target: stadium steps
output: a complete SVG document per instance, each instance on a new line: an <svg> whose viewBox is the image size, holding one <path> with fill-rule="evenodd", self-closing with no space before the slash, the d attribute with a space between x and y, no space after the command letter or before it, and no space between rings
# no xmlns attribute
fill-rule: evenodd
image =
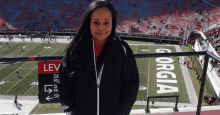
<svg viewBox="0 0 220 115"><path fill-rule="evenodd" d="M168 21L169 19L170 21L171 16L173 12L173 10L171 14L170 13L167 19L166 18L166 22L165 20L164 23L160 29L159 30L158 35L160 35L160 33L164 28Z"/></svg>

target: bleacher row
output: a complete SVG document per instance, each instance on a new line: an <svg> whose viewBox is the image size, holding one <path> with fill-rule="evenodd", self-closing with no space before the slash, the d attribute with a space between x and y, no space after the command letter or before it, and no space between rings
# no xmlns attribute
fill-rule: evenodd
<svg viewBox="0 0 220 115"><path fill-rule="evenodd" d="M211 84L213 88L216 95L217 95L218 99L220 98L220 70L219 72L220 63L216 61L211 58L209 60L207 71L207 77L205 78L209 79L209 81ZM196 52L199 51L206 51L206 50L210 52L219 57L220 57L215 49L214 50L212 43L211 45L211 41L210 43L209 41L207 45L206 39L207 41L209 40L210 42L210 39L203 34L205 33L200 32L201 36L204 36L202 37L197 38L199 39L194 39L196 40L194 46L195 47L193 47ZM204 63L204 56L198 56L198 59L203 69ZM208 48L207 46L208 44Z"/></svg>
<svg viewBox="0 0 220 115"><path fill-rule="evenodd" d="M220 28L219 24L216 24L216 27L212 28L212 29L205 32L204 33L207 37L208 38L209 42L216 54L217 55L220 57ZM220 63L219 63L215 61L211 61L212 66L215 66L213 67L220 65ZM219 77L220 77L220 68L218 67L219 68L216 72ZM201 46L203 46L202 48L204 49L206 44L205 44L201 42L200 41Z"/></svg>
<svg viewBox="0 0 220 115"><path fill-rule="evenodd" d="M151 35L157 34L159 35L180 37L187 34L187 29L202 30L220 21L219 17L220 9L217 9L214 7L201 0L139 0L110 0L114 6L117 12L118 25L116 30L117 32L134 33L141 33ZM39 0L15 0L8 2L4 0L0 0L1 7L0 8L0 29L16 29L14 28L23 29L37 30L46 29L56 30L61 29L73 29L78 30L80 22L85 11L89 4L90 4L91 0L77 0L73 1L65 0ZM205 0L211 4L219 5L219 2L215 0Z"/></svg>

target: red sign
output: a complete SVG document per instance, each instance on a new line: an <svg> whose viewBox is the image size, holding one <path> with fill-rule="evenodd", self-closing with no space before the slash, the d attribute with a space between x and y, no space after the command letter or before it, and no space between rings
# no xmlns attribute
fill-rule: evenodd
<svg viewBox="0 0 220 115"><path fill-rule="evenodd" d="M38 62L38 74L45 74L58 73L61 62L61 60L57 60L55 61L48 61L47 60L46 65L44 61Z"/></svg>
<svg viewBox="0 0 220 115"><path fill-rule="evenodd" d="M30 55L29 60L34 61L35 59L35 57L31 56Z"/></svg>

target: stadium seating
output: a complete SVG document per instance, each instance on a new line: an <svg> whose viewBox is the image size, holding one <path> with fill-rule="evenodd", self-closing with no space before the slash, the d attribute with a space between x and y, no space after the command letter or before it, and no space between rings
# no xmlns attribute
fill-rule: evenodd
<svg viewBox="0 0 220 115"><path fill-rule="evenodd" d="M150 0L146 1L138 0L124 0L126 1L111 0L117 12L117 18L120 23L117 23L117 32L138 33L147 34L151 35L156 34L167 36L182 37L188 33L184 33L185 28L197 30L203 30L214 24L219 21L220 21L219 16L220 9L213 8L213 6L207 5L206 1L211 4L219 5L219 1L207 0L204 2L200 2L197 0L188 0L172 1L162 0L164 1L156 0ZM78 28L80 20L82 19L83 15L91 0L80 0L74 1L62 0L48 1L44 0L36 1L38 0L17 1L15 0L9 3L1 1L2 7L1 5L0 11L1 23L0 28L16 28L20 29L22 28L34 30L35 29L51 29L55 30L62 29L69 29ZM132 26L140 31L134 31L127 28Z"/></svg>
<svg viewBox="0 0 220 115"><path fill-rule="evenodd" d="M215 53L220 56L220 50L216 47L220 46L220 42L219 38L220 28L216 28L216 26L212 28L210 27L220 21L220 10L210 5L205 2L200 3L198 0L110 0L114 6L116 10L117 14L117 23L116 32L124 34L125 33L135 36L139 34L143 34L152 36L156 35L167 36L162 39L181 40L184 36L188 34L189 30L195 30L204 31L205 34L209 39L213 49L215 49ZM52 0L54 1L46 0L14 0L9 3L4 1L0 1L1 6L0 9L0 29L18 29L39 30L43 29L48 30L56 30L62 32L70 32L74 31L69 29L79 30L79 25L82 19L86 9L92 0L76 0L72 1L68 0ZM220 6L220 2L217 0L205 0L208 2L215 5ZM205 46L204 42L200 42L200 46L201 50L205 50ZM218 74L220 70L217 70ZM194 38L197 39L202 39L200 38ZM220 74L217 75L220 77Z"/></svg>

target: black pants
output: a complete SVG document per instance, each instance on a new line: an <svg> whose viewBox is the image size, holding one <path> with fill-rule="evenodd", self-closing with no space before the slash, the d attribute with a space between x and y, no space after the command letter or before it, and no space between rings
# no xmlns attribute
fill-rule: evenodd
<svg viewBox="0 0 220 115"><path fill-rule="evenodd" d="M17 107L17 100L15 98L14 102Z"/></svg>

